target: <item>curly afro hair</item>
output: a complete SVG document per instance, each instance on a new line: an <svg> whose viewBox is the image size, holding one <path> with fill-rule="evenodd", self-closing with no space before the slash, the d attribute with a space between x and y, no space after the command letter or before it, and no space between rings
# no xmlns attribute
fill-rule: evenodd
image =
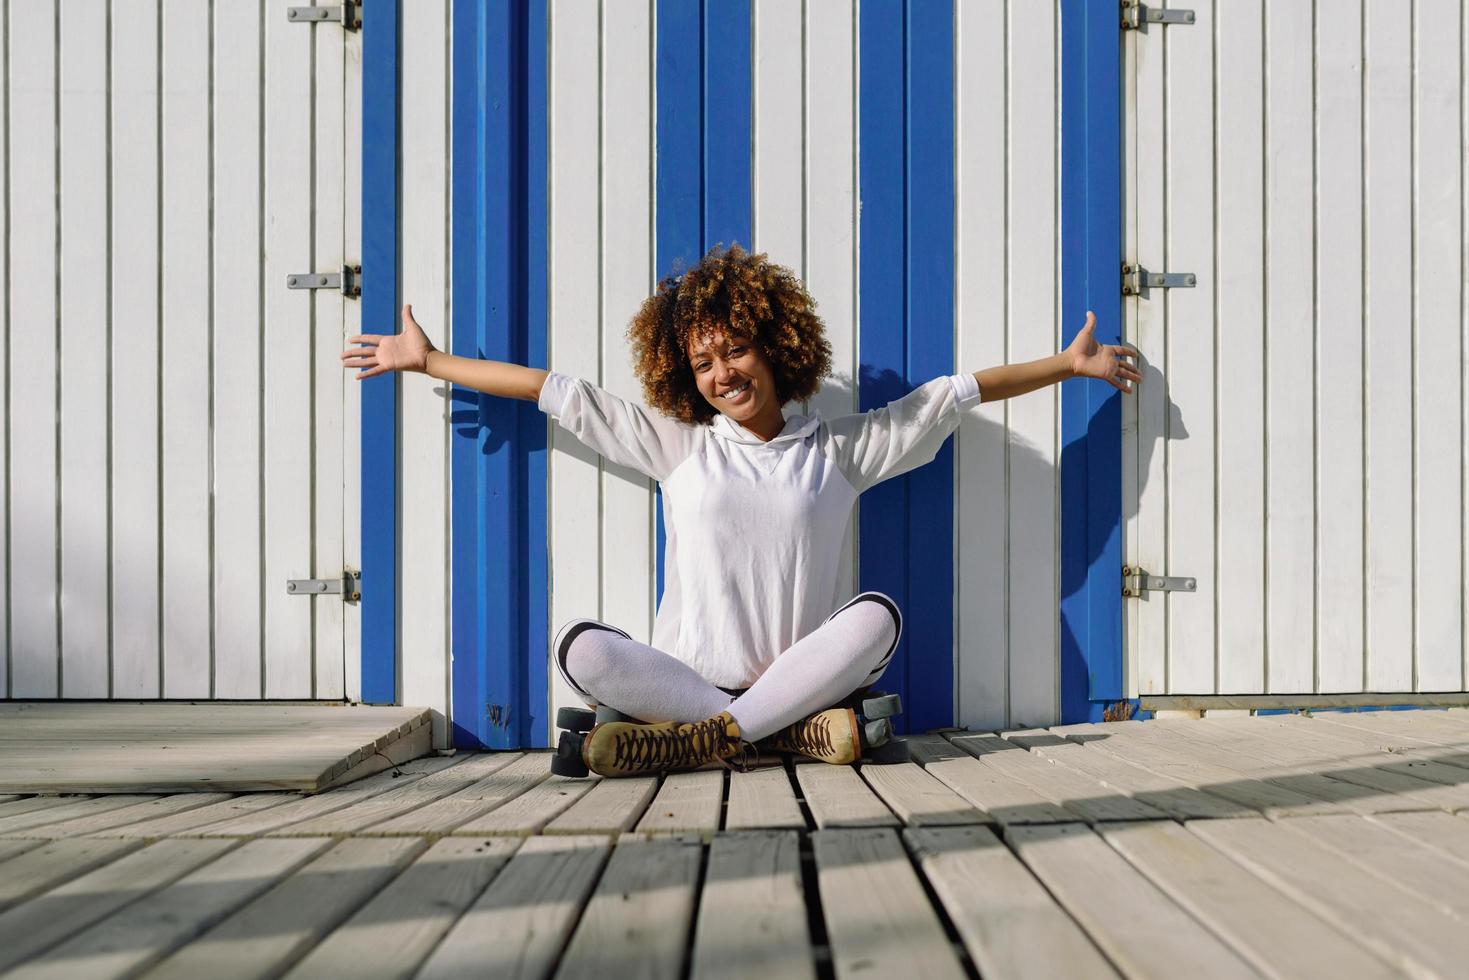
<svg viewBox="0 0 1469 980"><path fill-rule="evenodd" d="M718 245L710 249L698 264L679 275L664 278L632 319L627 334L632 346L634 367L641 380L647 403L667 416L688 423L709 424L719 413L698 390L687 353L690 341L719 331L748 336L771 364L780 405L811 398L830 372L831 347L824 337L824 325L814 311L816 303L790 269L770 262L764 253L751 255L736 243L725 249Z"/></svg>

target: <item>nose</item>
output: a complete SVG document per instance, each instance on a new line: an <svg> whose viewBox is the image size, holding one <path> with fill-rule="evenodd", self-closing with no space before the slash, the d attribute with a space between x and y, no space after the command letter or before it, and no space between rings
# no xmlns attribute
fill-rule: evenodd
<svg viewBox="0 0 1469 980"><path fill-rule="evenodd" d="M715 360L714 365L715 380L722 385L727 383L735 375L728 362L721 358Z"/></svg>

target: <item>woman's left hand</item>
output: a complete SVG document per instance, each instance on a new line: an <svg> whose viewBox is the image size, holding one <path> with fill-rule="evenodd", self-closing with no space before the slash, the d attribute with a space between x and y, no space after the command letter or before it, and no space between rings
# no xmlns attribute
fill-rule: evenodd
<svg viewBox="0 0 1469 980"><path fill-rule="evenodd" d="M1106 381L1123 393L1132 393L1133 385L1142 382L1136 360L1141 354L1132 344L1106 345L1098 343L1094 337L1095 315L1089 310L1085 324L1065 351L1075 376L1098 378Z"/></svg>

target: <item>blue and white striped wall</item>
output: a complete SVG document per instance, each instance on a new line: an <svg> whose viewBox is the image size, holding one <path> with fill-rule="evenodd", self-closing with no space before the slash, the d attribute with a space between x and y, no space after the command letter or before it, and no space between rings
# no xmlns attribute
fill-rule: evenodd
<svg viewBox="0 0 1469 980"><path fill-rule="evenodd" d="M836 374L811 405L828 416L875 407L935 376L1054 353L1095 309L1103 337L1117 335L1119 101L1116 16L1111 4L734 0L500 4L416 3L394 36L364 32L364 232L401 226L379 261L398 264L397 292L439 343L460 354L510 359L583 376L627 397L641 397L624 341L626 323L658 278L717 243L736 241L796 270L817 300L834 349ZM397 593L364 591L363 699L443 705L456 745L546 745L554 705L572 702L547 666L547 637L567 618L599 616L647 639L661 585L659 503L650 481L601 461L534 411L412 378L364 390L364 514L400 513L400 523L363 520L363 551L398 549ZM878 588L896 597L907 616L903 649L883 684L906 695L909 727L1041 725L1090 718L1123 693L1119 602L1120 416L1110 387L1081 382L976 409L935 463L866 494L852 532L849 589ZM388 133L387 78L401 88L399 171L370 148ZM392 285L369 279L363 321L396 323ZM390 476L394 439L402 462L396 486Z"/></svg>

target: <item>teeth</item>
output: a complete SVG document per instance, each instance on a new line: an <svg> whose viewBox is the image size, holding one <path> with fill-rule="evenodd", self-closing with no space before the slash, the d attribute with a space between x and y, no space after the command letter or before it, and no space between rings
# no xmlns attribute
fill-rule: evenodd
<svg viewBox="0 0 1469 980"><path fill-rule="evenodd" d="M720 397L727 399L732 399L739 396L741 394L748 388L749 384L747 382L746 384L737 389L727 392Z"/></svg>

